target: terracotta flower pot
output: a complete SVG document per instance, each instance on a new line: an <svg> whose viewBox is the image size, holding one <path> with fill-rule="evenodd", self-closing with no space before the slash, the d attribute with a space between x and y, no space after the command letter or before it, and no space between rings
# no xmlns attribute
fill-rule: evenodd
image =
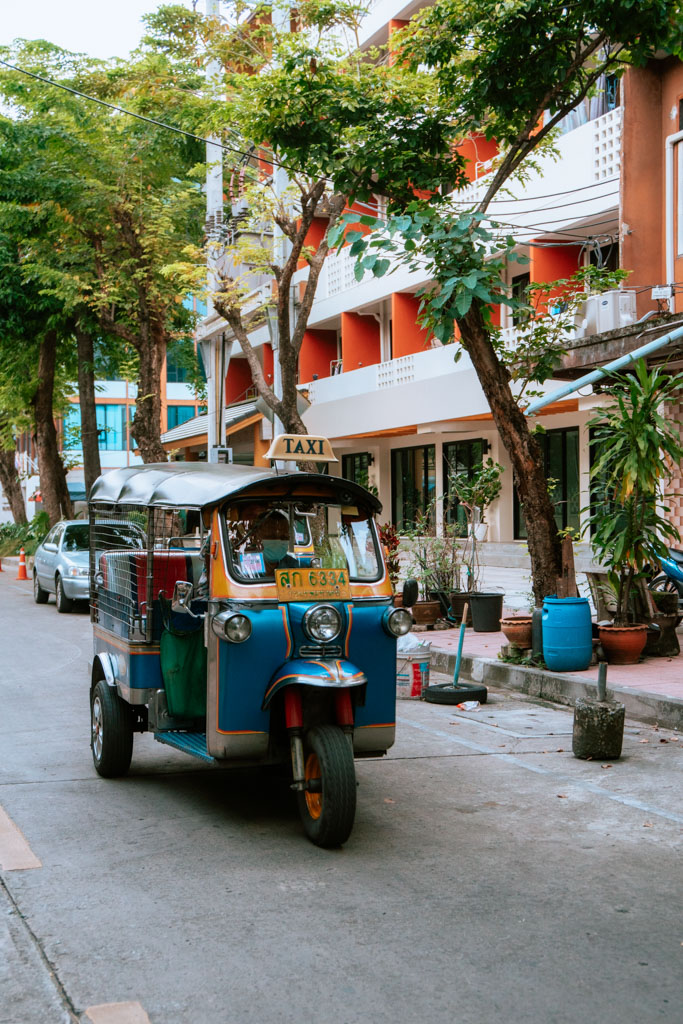
<svg viewBox="0 0 683 1024"><path fill-rule="evenodd" d="M441 613L440 601L417 601L411 609L416 625L425 625L423 626L433 625Z"/></svg>
<svg viewBox="0 0 683 1024"><path fill-rule="evenodd" d="M509 643L518 648L527 649L531 647L532 643L532 615L518 615L508 617L501 619L501 628Z"/></svg>
<svg viewBox="0 0 683 1024"><path fill-rule="evenodd" d="M636 664L645 646L647 638L647 625L640 624L638 625L619 626L609 625L599 627L599 639L608 662L612 664Z"/></svg>

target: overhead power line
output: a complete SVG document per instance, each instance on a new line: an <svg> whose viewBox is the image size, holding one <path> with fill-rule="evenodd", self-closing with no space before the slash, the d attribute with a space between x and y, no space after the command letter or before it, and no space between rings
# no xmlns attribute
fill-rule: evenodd
<svg viewBox="0 0 683 1024"><path fill-rule="evenodd" d="M49 86L59 89L84 100L94 103L113 111L133 118L204 144L214 145L221 150L248 159L253 156L253 150L245 150L199 135L106 101L77 89L20 67L0 58L0 64L18 73ZM516 199L509 197L491 200L491 204L520 204L558 196L565 197L610 183L604 182L594 182L589 185L554 193L549 193ZM276 158L271 151L264 158L267 163L295 173L307 173L301 169ZM618 193L615 191L560 205L565 206L602 199ZM521 215L548 212L560 206L518 210ZM378 207L362 201L355 201L354 205L375 213ZM522 231L541 229L541 225L533 225L528 228L521 225L508 225ZM471 207L477 204L453 198L455 204ZM324 180L334 187L334 182L325 175ZM569 232L557 230L553 234L569 234ZM511 211L500 211L509 216ZM228 126L226 130L235 132ZM268 147L259 147L266 151Z"/></svg>

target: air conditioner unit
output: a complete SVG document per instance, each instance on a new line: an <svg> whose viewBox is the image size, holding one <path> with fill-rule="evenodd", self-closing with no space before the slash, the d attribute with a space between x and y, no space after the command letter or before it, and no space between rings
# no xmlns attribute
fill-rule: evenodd
<svg viewBox="0 0 683 1024"><path fill-rule="evenodd" d="M586 300L584 314L584 336L599 334L625 327L636 321L636 294L634 290L614 290L598 295L589 296Z"/></svg>

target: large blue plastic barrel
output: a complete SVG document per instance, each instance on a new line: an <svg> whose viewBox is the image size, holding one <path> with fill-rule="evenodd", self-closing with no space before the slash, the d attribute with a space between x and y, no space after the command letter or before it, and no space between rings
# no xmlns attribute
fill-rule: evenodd
<svg viewBox="0 0 683 1024"><path fill-rule="evenodd" d="M592 634L590 605L586 598L564 598L548 597L544 599L542 615L543 655L547 667L553 671L563 672L582 671L589 667L592 655Z"/></svg>

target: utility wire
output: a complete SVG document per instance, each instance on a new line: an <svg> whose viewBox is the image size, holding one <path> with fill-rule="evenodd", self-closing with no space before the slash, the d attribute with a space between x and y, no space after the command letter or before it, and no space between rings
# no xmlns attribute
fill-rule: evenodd
<svg viewBox="0 0 683 1024"><path fill-rule="evenodd" d="M202 137L162 121L140 114L45 77L12 64L0 58L0 64L12 70L42 83L62 90L80 98L100 105L115 112L123 114L205 144L213 145L225 152L229 152L248 160L253 156L253 152L226 145L211 138ZM491 205L498 203L520 203L558 196L567 196L604 184L596 181L590 185L564 191L517 199L509 197L491 200ZM295 173L306 173L301 169L277 159L266 147L259 147L269 153L264 158L267 163ZM617 193L617 191L561 205L566 206L575 205L579 202L595 201ZM354 205L376 213L376 206L358 200ZM519 210L521 214L537 213L560 207ZM455 198L453 203L469 207L477 204ZM332 180L324 175L324 180L334 185ZM508 211L500 211L505 215L510 215ZM234 132L229 126L226 130Z"/></svg>

